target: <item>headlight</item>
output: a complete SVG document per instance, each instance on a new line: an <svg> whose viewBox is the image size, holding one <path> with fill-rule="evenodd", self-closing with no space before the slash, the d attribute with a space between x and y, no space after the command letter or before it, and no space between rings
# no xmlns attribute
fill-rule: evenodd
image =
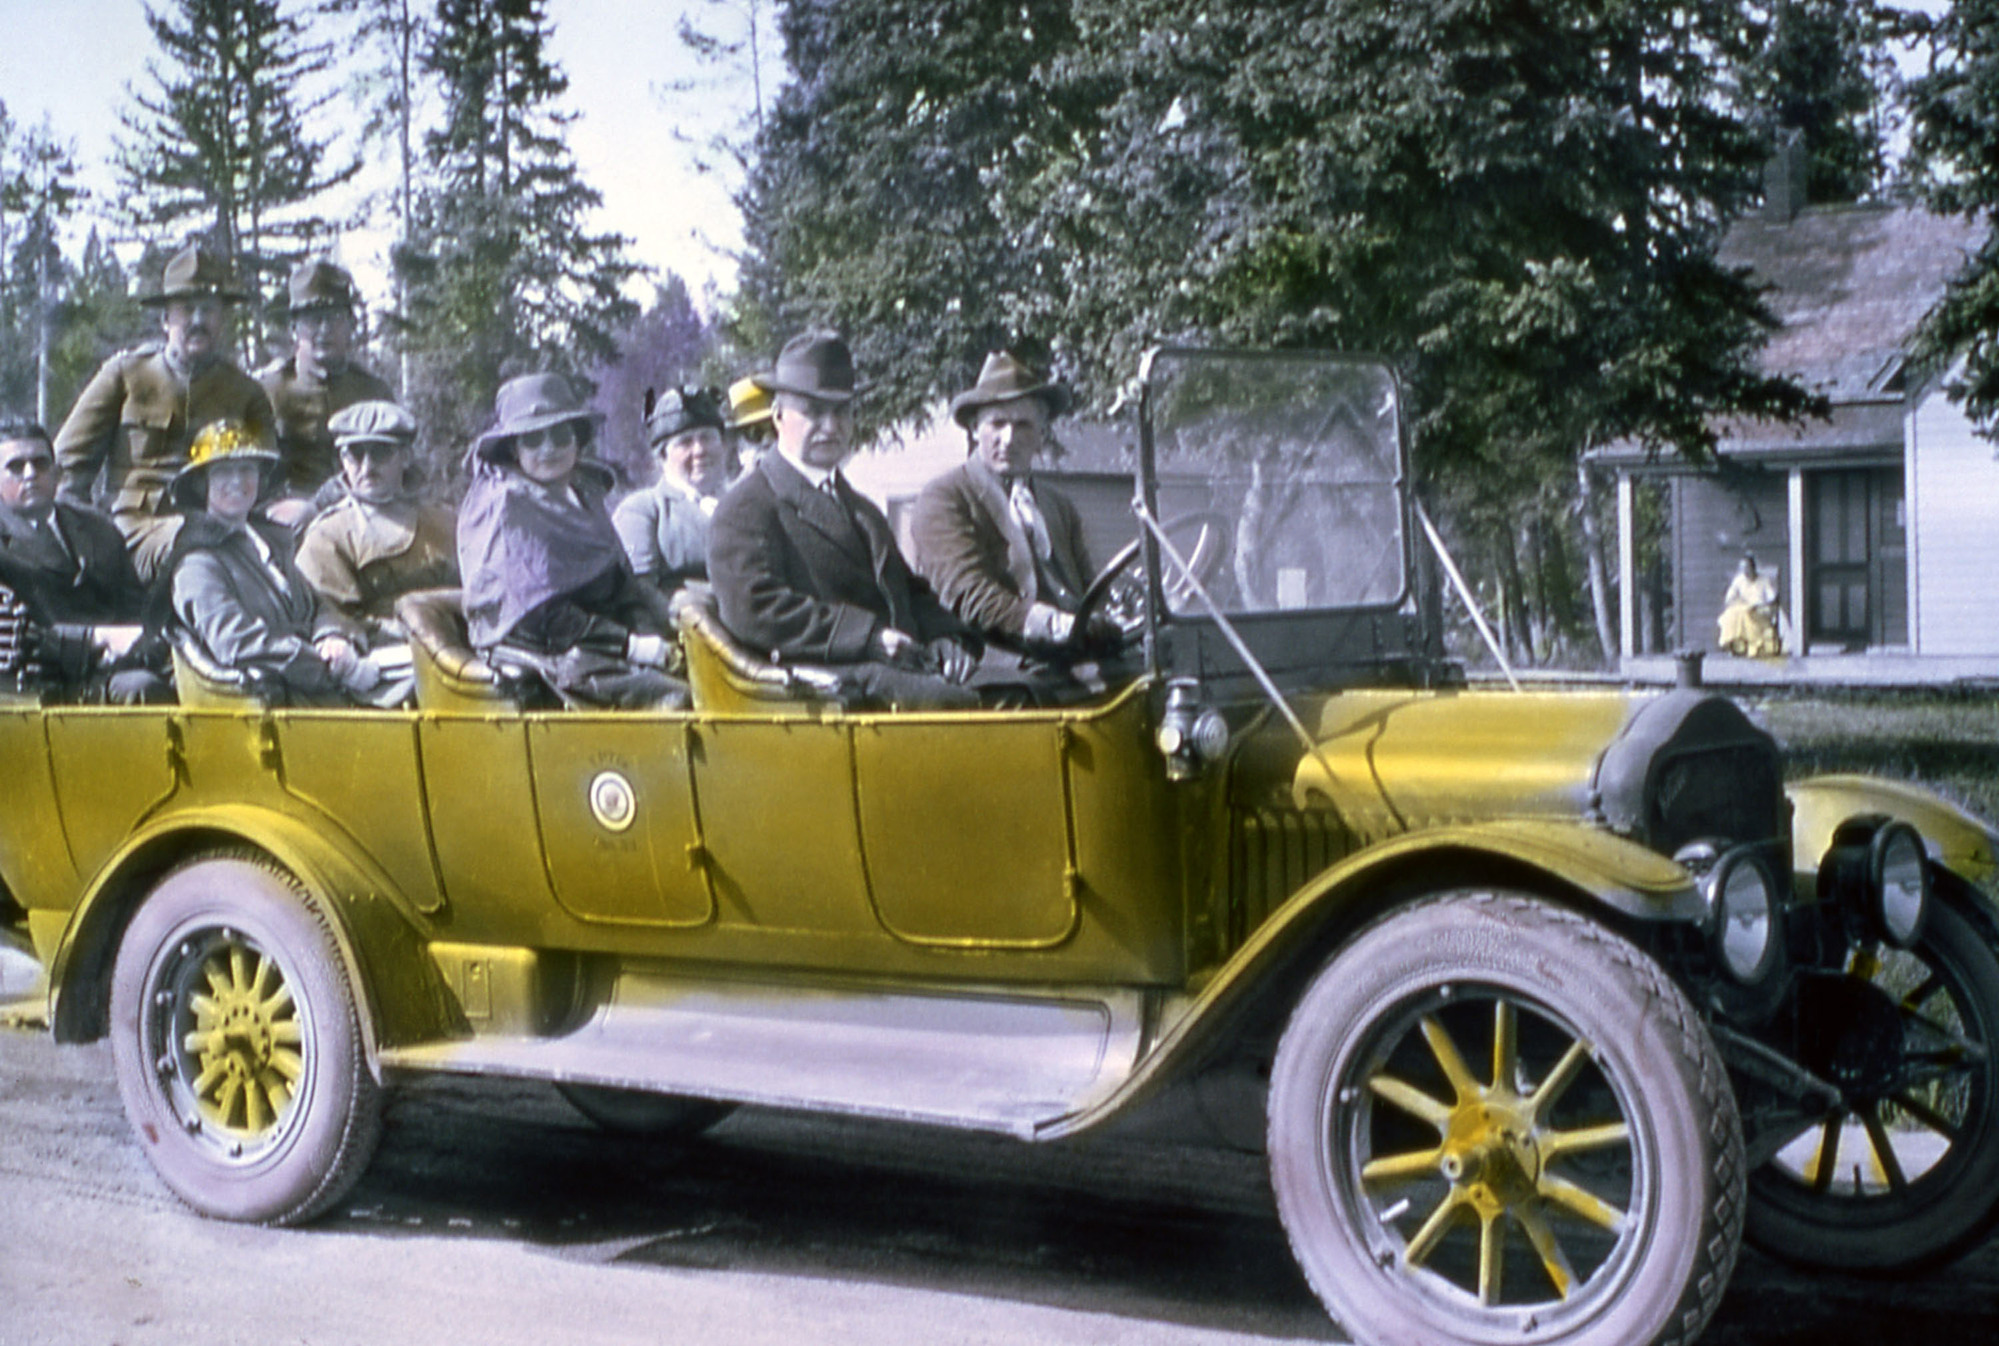
<svg viewBox="0 0 1999 1346"><path fill-rule="evenodd" d="M1730 977L1746 986L1758 983L1772 972L1781 948L1777 888L1766 865L1749 848L1734 850L1721 857L1704 882L1709 915L1709 936L1713 952Z"/></svg>
<svg viewBox="0 0 1999 1346"><path fill-rule="evenodd" d="M1869 880L1874 895L1873 914L1881 934L1896 947L1911 948L1920 938L1926 919L1931 892L1925 849L1919 833L1906 823L1894 822L1879 828L1869 848Z"/></svg>

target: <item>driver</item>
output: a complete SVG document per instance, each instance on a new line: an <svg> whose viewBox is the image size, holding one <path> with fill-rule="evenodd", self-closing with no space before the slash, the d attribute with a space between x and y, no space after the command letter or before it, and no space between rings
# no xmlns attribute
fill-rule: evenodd
<svg viewBox="0 0 1999 1346"><path fill-rule="evenodd" d="M1065 663L1081 656L1072 640L1077 608L1092 575L1079 514L1068 498L1032 473L1055 417L1067 411L1072 401L1068 388L1005 350L988 355L975 385L952 399L951 414L968 435L968 460L928 483L915 502L911 522L915 566L963 621L992 640L1025 655ZM1107 618L1093 614L1088 622L1091 644L1116 640L1118 630Z"/></svg>

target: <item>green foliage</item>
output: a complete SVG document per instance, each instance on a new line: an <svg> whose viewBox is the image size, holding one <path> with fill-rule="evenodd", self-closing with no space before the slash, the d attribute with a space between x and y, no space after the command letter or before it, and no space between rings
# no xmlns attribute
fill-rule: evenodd
<svg viewBox="0 0 1999 1346"><path fill-rule="evenodd" d="M425 180L415 200L409 243L395 254L399 280L407 289L404 342L422 360L417 386L405 391L440 443L461 444L490 416L493 392L503 379L533 368L581 374L615 356L617 334L639 311L623 289L642 269L627 256L622 235L592 233L585 222L602 197L583 180L561 134L570 117L557 109L568 80L547 57L545 0L439 0L421 62L443 91L441 124L425 137Z"/></svg>
<svg viewBox="0 0 1999 1346"><path fill-rule="evenodd" d="M709 324L693 305L685 281L671 272L656 288L650 304L620 337L621 358L596 372L597 404L607 414L598 449L599 456L616 466L633 482L648 482L654 474L642 416L644 393L706 380L712 372L706 367L716 340Z"/></svg>
<svg viewBox="0 0 1999 1346"><path fill-rule="evenodd" d="M1031 295L1056 283L1049 258L1018 225L1022 189L1034 177L1046 148L1068 134L1046 86L1047 70L1077 40L1068 0L1022 0L999 7L979 0L792 0L781 26L794 77L767 116L743 200L747 245L736 339L767 360L784 338L811 325L837 328L850 338L863 376L877 388L866 404L869 416L884 419L919 413L946 390L964 386L984 354L1013 335L1013 317Z"/></svg>
<svg viewBox="0 0 1999 1346"><path fill-rule="evenodd" d="M128 138L121 140L115 156L131 224L143 230L206 234L246 284L265 294L281 286L293 263L328 232L328 223L308 209L325 191L352 178L359 161L328 167L330 139L310 134L330 96L311 87L331 66L331 47L308 40L305 22L275 0L165 0L146 15L164 61L148 63L153 88L135 92L123 118Z"/></svg>
<svg viewBox="0 0 1999 1346"><path fill-rule="evenodd" d="M1906 15L1873 0L1778 0L1769 7L1767 41L1746 72L1746 90L1772 127L1799 131L1806 157L1806 199L1811 204L1851 202L1873 194L1886 184L1888 173L1887 141L1897 81L1886 41L1907 24Z"/></svg>
<svg viewBox="0 0 1999 1346"><path fill-rule="evenodd" d="M1914 122L1913 149L1933 165L1929 196L1935 207L1999 226L1999 0L1957 0L1938 28L1938 60L1931 74L1910 84L1910 100ZM1999 417L1999 232L1988 232L1982 247L1953 282L1940 306L1928 318L1922 334L1926 354L1942 363L1963 357L1961 384L1954 391L1972 417L1989 428Z"/></svg>
<svg viewBox="0 0 1999 1346"><path fill-rule="evenodd" d="M1796 415L1811 404L1800 388L1759 376L1750 360L1769 319L1751 289L1712 258L1722 224L1755 187L1763 145L1724 83L1754 51L1739 5L1722 0L1608 4L1569 0L1280 0L1233 8L1186 0L1094 0L1006 5L800 0L786 14L787 47L795 73L765 136L747 204L753 257L744 277L754 316L778 333L821 321L850 331L887 415L905 414L961 381L984 348L1023 330L1048 337L1098 405L1110 403L1141 349L1162 339L1379 350L1400 360L1413 387L1422 470L1495 519L1540 481L1567 478L1582 447L1624 437L1705 452L1716 412Z"/></svg>

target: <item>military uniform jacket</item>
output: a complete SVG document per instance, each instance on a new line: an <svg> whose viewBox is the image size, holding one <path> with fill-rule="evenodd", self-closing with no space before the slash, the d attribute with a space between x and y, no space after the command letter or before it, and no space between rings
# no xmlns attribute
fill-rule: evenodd
<svg viewBox="0 0 1999 1346"><path fill-rule="evenodd" d="M404 500L376 506L348 497L315 518L305 531L297 555L297 566L315 591L348 618L378 633L392 619L395 598L412 590L459 585L455 516L449 508Z"/></svg>
<svg viewBox="0 0 1999 1346"><path fill-rule="evenodd" d="M13 589L36 618L52 626L136 623L142 619L143 592L119 532L103 514L65 501L57 501L49 519L60 538L16 510L0 506L0 580Z"/></svg>
<svg viewBox="0 0 1999 1346"><path fill-rule="evenodd" d="M1026 532L1010 507L1007 490L996 473L975 458L927 483L914 505L911 522L915 566L957 616L975 629L1013 641L1022 640L1027 612L1037 600L1065 610L1072 608L1093 577L1084 545L1080 518L1071 502L1057 490L1030 476L1030 489L1046 523L1052 549L1044 565L1061 590L1044 583Z"/></svg>
<svg viewBox="0 0 1999 1346"><path fill-rule="evenodd" d="M664 480L649 489L632 493L619 502L613 513L613 521L636 575L653 579L669 592L687 580L706 578L710 516L702 511L699 502Z"/></svg>
<svg viewBox="0 0 1999 1346"><path fill-rule="evenodd" d="M879 508L842 483L839 498L813 485L779 453L770 453L725 494L710 522L709 574L724 625L746 645L788 659L851 664L868 659L870 640L881 627L892 626L924 641L963 634L963 629L908 567Z"/></svg>
<svg viewBox="0 0 1999 1346"><path fill-rule="evenodd" d="M257 377L274 411L278 445L285 464L290 489L308 496L339 472L338 449L327 427L331 416L361 401L395 400L393 392L382 379L353 363L328 380L309 379L298 372L295 357L287 357L260 370Z"/></svg>
<svg viewBox="0 0 1999 1346"><path fill-rule="evenodd" d="M80 395L54 441L64 497L87 504L100 470L105 476L103 504L112 516L157 514L169 480L185 464L194 435L211 421L229 417L266 434L275 426L270 404L260 384L225 359L216 362L187 382L172 369L159 345L148 345L117 354L105 363Z"/></svg>

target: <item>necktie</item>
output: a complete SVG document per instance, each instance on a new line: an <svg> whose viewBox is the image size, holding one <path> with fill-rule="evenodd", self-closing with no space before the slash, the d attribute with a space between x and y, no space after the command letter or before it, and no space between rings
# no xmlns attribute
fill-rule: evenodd
<svg viewBox="0 0 1999 1346"><path fill-rule="evenodd" d="M1036 561L1047 563L1052 557L1052 544L1045 519L1026 479L1014 479L1009 492L1009 502L1012 513L1027 535Z"/></svg>

